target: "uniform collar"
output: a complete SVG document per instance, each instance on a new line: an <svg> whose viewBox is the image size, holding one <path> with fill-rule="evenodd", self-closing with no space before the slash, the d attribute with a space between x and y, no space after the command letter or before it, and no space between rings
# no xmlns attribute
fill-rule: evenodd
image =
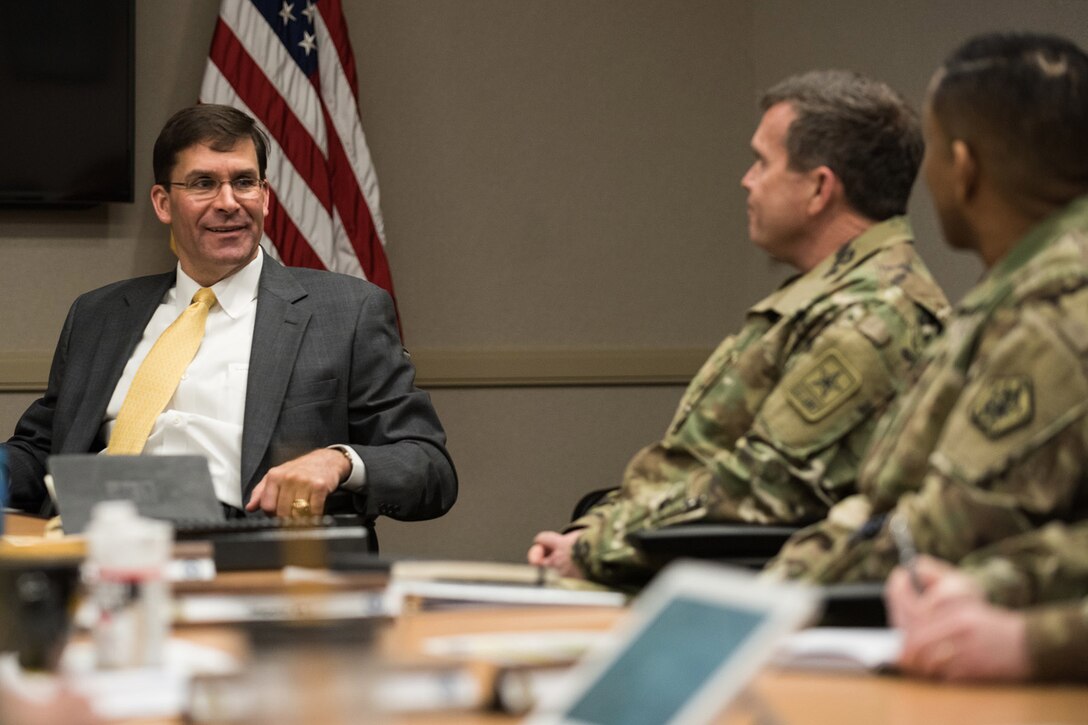
<svg viewBox="0 0 1088 725"><path fill-rule="evenodd" d="M966 294L958 307L963 310L973 310L994 303L995 295L1002 297L1013 288L1012 278L1022 269L1049 247L1051 243L1073 229L1088 227L1088 196L1083 196L1073 201L1029 230L989 272L982 281Z"/></svg>
<svg viewBox="0 0 1088 725"><path fill-rule="evenodd" d="M810 271L787 280L779 289L750 309L758 313L773 311L784 316L810 305L814 298L829 291L848 274L875 253L897 244L913 241L913 233L908 219L904 216L897 216L873 225L861 234L842 245L836 252L829 255Z"/></svg>

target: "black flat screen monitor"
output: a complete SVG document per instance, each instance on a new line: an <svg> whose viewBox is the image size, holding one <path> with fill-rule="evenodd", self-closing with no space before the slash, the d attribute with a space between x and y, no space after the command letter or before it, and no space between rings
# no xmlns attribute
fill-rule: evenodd
<svg viewBox="0 0 1088 725"><path fill-rule="evenodd" d="M0 205L25 207L42 206L83 206L109 202L133 201L135 0L28 0L4 4L4 38L0 46L0 94L4 109L0 116Z"/></svg>

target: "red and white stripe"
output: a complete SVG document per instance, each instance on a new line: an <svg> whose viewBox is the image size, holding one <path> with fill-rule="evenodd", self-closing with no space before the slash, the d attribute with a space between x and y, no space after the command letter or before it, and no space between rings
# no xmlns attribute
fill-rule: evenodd
<svg viewBox="0 0 1088 725"><path fill-rule="evenodd" d="M377 179L358 113L357 82L354 61L340 0L321 0L312 7L318 70L307 77L252 0L222 0L201 90L200 101L234 106L256 118L271 140L267 175L272 193L262 246L287 265L327 269L363 277L393 293L392 280L384 248L385 243ZM301 13L304 0L294 3Z"/></svg>

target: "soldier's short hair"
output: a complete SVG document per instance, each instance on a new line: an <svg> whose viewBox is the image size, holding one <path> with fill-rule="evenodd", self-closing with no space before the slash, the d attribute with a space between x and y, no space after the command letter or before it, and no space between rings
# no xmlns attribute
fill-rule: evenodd
<svg viewBox="0 0 1088 725"><path fill-rule="evenodd" d="M248 139L253 141L257 157L260 178L264 180L267 162L268 139L251 116L230 106L213 104L197 104L180 110L167 120L154 145L152 161L155 183L166 184L175 167L178 153L194 145L204 143L214 150L224 152L233 149L238 142Z"/></svg>
<svg viewBox="0 0 1088 725"><path fill-rule="evenodd" d="M758 100L763 111L783 102L788 102L797 115L789 128L786 145L791 168L806 172L819 166L828 166L842 182L847 201L854 210L875 221L905 213L908 199L920 165L924 146L918 115L901 95L885 84L851 71L820 70L789 77L764 92Z"/></svg>
<svg viewBox="0 0 1088 725"><path fill-rule="evenodd" d="M1071 41L1056 35L1024 32L996 32L973 37L953 52L938 71L930 90L929 107L946 133L951 137L989 145L989 156L1008 187L1023 194L1061 194L1067 199L1083 194L1088 185L1088 55Z"/></svg>

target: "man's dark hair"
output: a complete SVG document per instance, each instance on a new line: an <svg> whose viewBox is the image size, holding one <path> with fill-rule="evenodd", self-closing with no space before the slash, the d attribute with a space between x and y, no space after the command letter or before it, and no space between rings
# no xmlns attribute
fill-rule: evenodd
<svg viewBox="0 0 1088 725"><path fill-rule="evenodd" d="M823 165L830 168L842 182L847 202L857 212L874 221L905 213L908 199L920 165L924 147L918 115L900 95L887 85L848 71L825 70L808 72L785 79L762 94L759 104L764 111L782 102L788 102L797 115L789 128L786 145L791 169L807 171Z"/></svg>
<svg viewBox="0 0 1088 725"><path fill-rule="evenodd" d="M153 149L153 167L155 183L164 184L168 182L176 164L178 153L197 144L206 144L215 151L225 152L234 148L238 142L247 139L252 140L256 150L260 178L264 180L266 171L268 140L264 133L250 116L230 106L211 104L198 104L180 110L169 119L160 132Z"/></svg>
<svg viewBox="0 0 1088 725"><path fill-rule="evenodd" d="M1000 32L975 36L951 54L937 73L930 94L930 108L948 137L988 146L999 179L1013 192L1062 202L1083 194L1088 185L1088 57L1076 44L1055 35L1021 32Z"/></svg>

